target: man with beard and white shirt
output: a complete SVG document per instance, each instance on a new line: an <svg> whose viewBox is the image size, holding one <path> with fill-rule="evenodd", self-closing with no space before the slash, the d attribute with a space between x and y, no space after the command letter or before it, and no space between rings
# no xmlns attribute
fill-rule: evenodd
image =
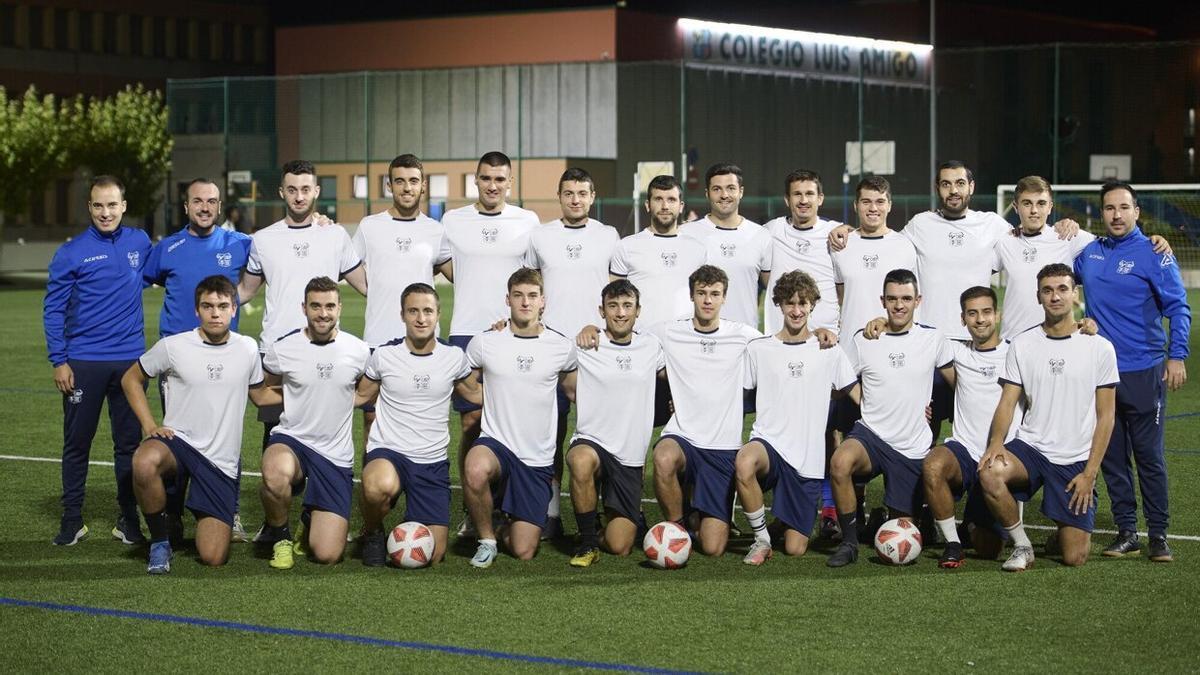
<svg viewBox="0 0 1200 675"><path fill-rule="evenodd" d="M788 208L788 215L775 218L764 225L772 239L771 268L766 291L768 297L772 297L773 286L783 274L797 269L806 272L817 282L821 300L813 310L808 323L810 330L824 329L817 334L827 331L836 333L839 327L839 313L832 261L828 244L829 234L841 224L819 217L819 209L825 200L821 178L817 172L808 170L795 170L785 177L785 202ZM782 329L782 313L773 311L765 313L765 330L769 335ZM832 341L826 335L822 340L826 344Z"/></svg>

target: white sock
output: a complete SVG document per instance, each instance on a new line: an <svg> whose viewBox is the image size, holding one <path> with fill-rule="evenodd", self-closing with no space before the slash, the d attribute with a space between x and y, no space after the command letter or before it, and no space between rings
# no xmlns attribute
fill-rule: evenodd
<svg viewBox="0 0 1200 675"><path fill-rule="evenodd" d="M552 496L547 508L547 516L552 518L559 517L561 513L560 498L560 482L556 480L551 482Z"/></svg>
<svg viewBox="0 0 1200 675"><path fill-rule="evenodd" d="M956 523L954 517L935 521L943 538L946 542L961 543L958 534Z"/></svg>
<svg viewBox="0 0 1200 675"><path fill-rule="evenodd" d="M1019 520L1014 526L1005 528L1008 532L1013 541L1014 547L1024 546L1028 548L1032 546L1023 526L1023 521Z"/></svg>
<svg viewBox="0 0 1200 675"><path fill-rule="evenodd" d="M765 506L753 512L746 511L745 514L752 528L756 541L771 544L771 538L767 529L765 513Z"/></svg>
<svg viewBox="0 0 1200 675"><path fill-rule="evenodd" d="M496 539L482 539L478 539L478 544L490 544L494 548L498 548Z"/></svg>

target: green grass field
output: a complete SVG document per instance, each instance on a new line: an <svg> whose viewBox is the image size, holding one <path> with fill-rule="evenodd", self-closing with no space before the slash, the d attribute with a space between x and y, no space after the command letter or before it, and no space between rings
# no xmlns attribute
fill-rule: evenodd
<svg viewBox="0 0 1200 675"><path fill-rule="evenodd" d="M1200 385L1192 384L1169 399L1167 437L1172 503L1175 564L1152 564L1143 557L1110 561L1097 555L1111 535L1096 535L1091 562L1072 570L1045 556L1026 574L1001 574L998 562L971 560L960 571L940 571L933 546L910 568L885 567L866 554L852 567L834 571L824 566L829 549L821 546L798 560L781 555L759 569L739 562L749 540L737 541L720 560L695 556L684 570L665 572L644 567L639 553L626 560L608 556L584 571L567 566L570 543L545 544L537 558L525 564L504 556L488 571L468 566L473 545L453 546L444 564L425 570L367 569L355 558L329 568L301 561L290 572L277 572L248 544L235 544L228 566L206 569L185 549L177 554L170 576L152 577L145 573L145 549L124 547L108 536L116 512L112 468L92 466L84 514L92 536L73 548L50 546L60 513L61 403L50 377L40 326L41 290L11 288L0 294L7 310L0 334L10 358L0 390L0 505L0 671L355 671L574 670L608 665L703 671L878 671L887 672L1006 671L1033 667L1048 671L1194 671L1195 608L1200 605L1200 451ZM242 481L242 513L248 529L262 521L257 477ZM261 430L250 409L245 420L244 469L257 471ZM363 301L349 293L342 325L353 333L362 327ZM147 338L155 335L161 291L146 292ZM109 432L104 421L91 454L95 461L111 460ZM1097 527L1113 527L1103 487ZM257 335L259 314L246 319L243 332ZM1043 527L1048 522L1031 507L1027 520ZM573 532L569 500L563 499L564 518ZM646 504L648 520L658 519L657 506ZM1036 546L1048 533L1031 530Z"/></svg>

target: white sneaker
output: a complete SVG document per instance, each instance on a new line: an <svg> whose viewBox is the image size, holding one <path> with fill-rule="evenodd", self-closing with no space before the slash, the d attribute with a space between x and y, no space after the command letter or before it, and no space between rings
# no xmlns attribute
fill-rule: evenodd
<svg viewBox="0 0 1200 675"><path fill-rule="evenodd" d="M1013 551L1009 558L1002 564L1002 570L1012 572L1025 571L1034 565L1034 552L1031 546L1017 546Z"/></svg>
<svg viewBox="0 0 1200 675"><path fill-rule="evenodd" d="M244 529L240 519L240 514L235 513L234 519L231 531L231 539L233 542L244 543L251 541L251 537Z"/></svg>
<svg viewBox="0 0 1200 675"><path fill-rule="evenodd" d="M459 538L478 539L478 533L469 514L464 514L464 518L455 536Z"/></svg>

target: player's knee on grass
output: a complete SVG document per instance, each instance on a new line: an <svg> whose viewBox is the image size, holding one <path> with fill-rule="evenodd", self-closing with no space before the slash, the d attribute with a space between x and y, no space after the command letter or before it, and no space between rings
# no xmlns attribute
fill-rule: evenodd
<svg viewBox="0 0 1200 675"><path fill-rule="evenodd" d="M728 542L729 532L729 524L716 518L702 518L698 535L701 552L707 556L720 556L724 554Z"/></svg>
<svg viewBox="0 0 1200 675"><path fill-rule="evenodd" d="M601 534L603 547L611 554L623 557L631 553L635 544L637 525L631 520L622 516L615 516L610 513L607 524Z"/></svg>
<svg viewBox="0 0 1200 675"><path fill-rule="evenodd" d="M519 560L528 561L536 555L540 541L541 528L531 523L520 521L513 521L508 533L508 546L512 555Z"/></svg>
<svg viewBox="0 0 1200 675"><path fill-rule="evenodd" d="M787 555L794 556L803 556L807 551L809 543L809 537L795 530L787 529L784 535L784 550Z"/></svg>
<svg viewBox="0 0 1200 675"><path fill-rule="evenodd" d="M221 566L227 563L230 548L231 526L215 518L209 517L204 517L197 520L195 543L198 556L201 563L207 566Z"/></svg>
<svg viewBox="0 0 1200 675"><path fill-rule="evenodd" d="M1077 528L1060 525L1058 529L1059 541L1061 548L1062 561L1064 565L1075 567L1082 566L1087 562L1090 551L1090 534Z"/></svg>

